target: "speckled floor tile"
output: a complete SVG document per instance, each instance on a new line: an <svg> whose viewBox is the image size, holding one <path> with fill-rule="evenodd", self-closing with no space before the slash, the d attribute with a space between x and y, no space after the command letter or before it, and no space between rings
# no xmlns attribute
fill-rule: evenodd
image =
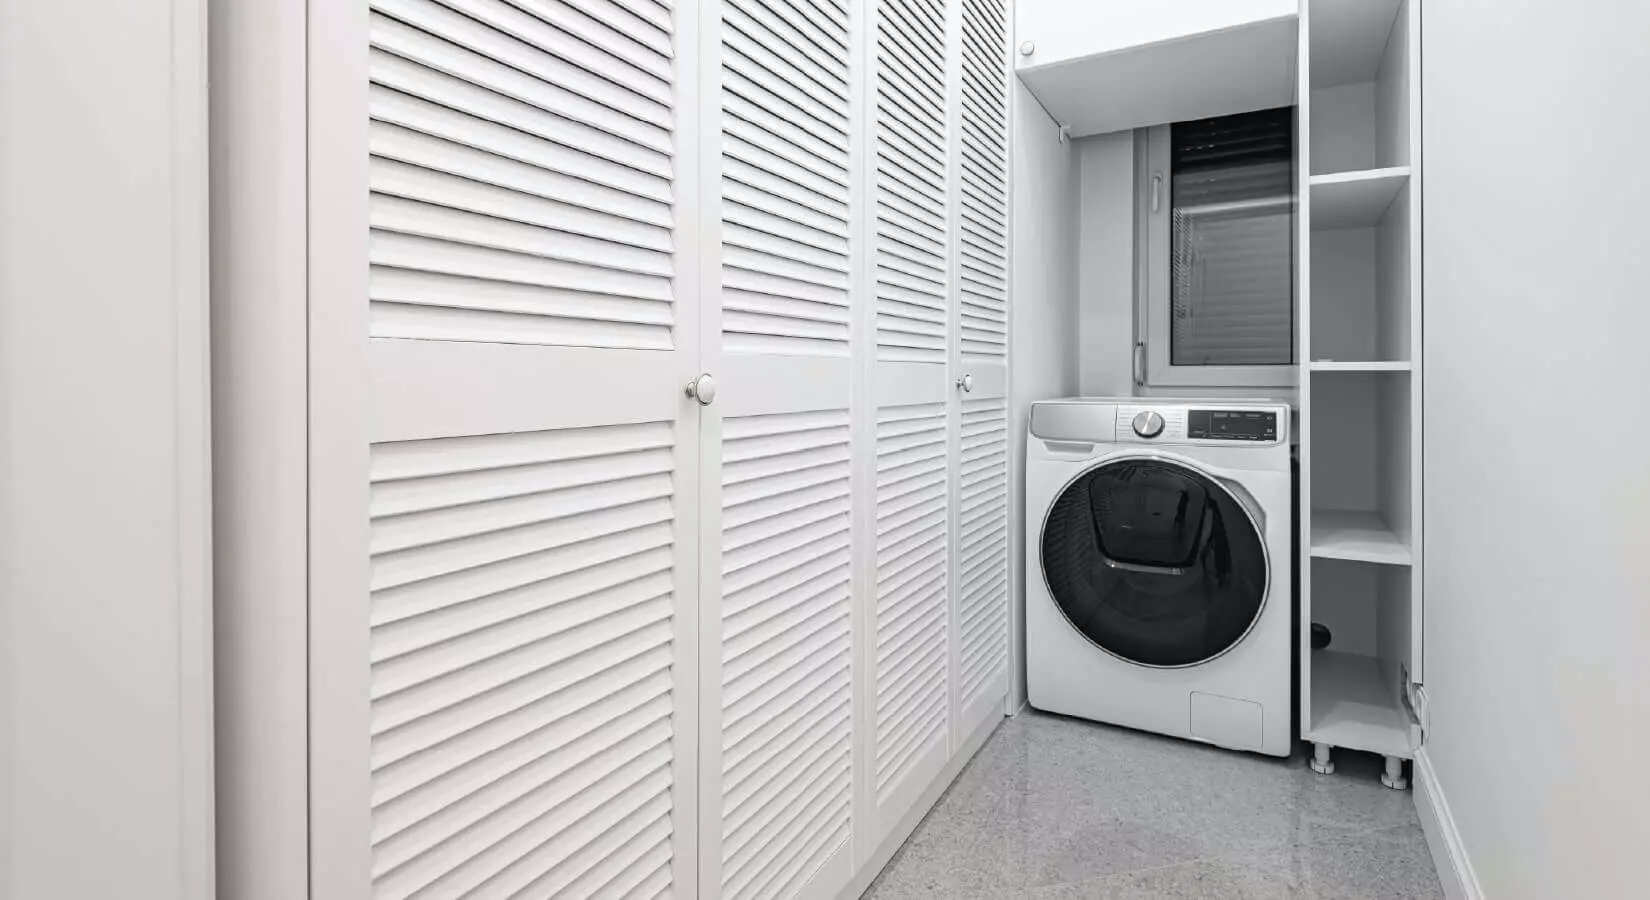
<svg viewBox="0 0 1650 900"><path fill-rule="evenodd" d="M1378 759L1341 753L1337 776L1313 775L1302 759L1277 760L1081 721L1029 712L1004 723L866 893L877 900L937 897L953 898L1208 897L1435 897L1439 891L1410 795L1385 789L1378 784Z"/></svg>

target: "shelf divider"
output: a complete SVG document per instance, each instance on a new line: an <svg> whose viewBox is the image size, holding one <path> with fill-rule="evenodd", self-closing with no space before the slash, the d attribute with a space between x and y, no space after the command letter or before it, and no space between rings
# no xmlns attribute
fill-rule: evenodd
<svg viewBox="0 0 1650 900"><path fill-rule="evenodd" d="M1316 231L1368 227L1377 224L1408 181L1410 170L1407 165L1384 168L1313 175L1308 180L1311 203L1311 228Z"/></svg>
<svg viewBox="0 0 1650 900"><path fill-rule="evenodd" d="M1406 361L1374 361L1314 360L1309 363L1309 370L1316 372L1346 372L1350 373L1365 372L1375 373L1384 372L1411 372L1413 363Z"/></svg>
<svg viewBox="0 0 1650 900"><path fill-rule="evenodd" d="M1311 514L1311 557L1392 565L1410 565L1413 555L1376 513L1363 511L1327 510L1313 510Z"/></svg>

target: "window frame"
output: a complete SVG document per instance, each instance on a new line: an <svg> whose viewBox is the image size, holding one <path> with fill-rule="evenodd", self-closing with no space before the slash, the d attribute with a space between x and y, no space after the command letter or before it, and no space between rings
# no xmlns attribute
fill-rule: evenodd
<svg viewBox="0 0 1650 900"><path fill-rule="evenodd" d="M1173 364L1170 343L1171 280L1169 272L1172 243L1170 220L1172 174L1170 125L1166 124L1136 130L1137 281L1135 319L1135 354L1135 379L1138 387L1232 387L1297 388L1300 349L1299 321L1302 286L1298 282L1298 264L1292 273L1295 328L1291 332L1291 354L1296 364L1230 366ZM1295 252L1299 253L1298 214L1294 232ZM1297 165L1295 194L1298 198L1299 173Z"/></svg>

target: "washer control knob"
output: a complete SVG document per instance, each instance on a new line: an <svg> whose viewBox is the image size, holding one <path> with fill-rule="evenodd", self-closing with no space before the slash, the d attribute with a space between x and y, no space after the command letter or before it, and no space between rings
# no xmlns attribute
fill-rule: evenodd
<svg viewBox="0 0 1650 900"><path fill-rule="evenodd" d="M1134 432L1142 438L1155 438L1163 432L1165 424L1163 417L1159 413L1152 411L1142 411L1134 417L1132 424Z"/></svg>

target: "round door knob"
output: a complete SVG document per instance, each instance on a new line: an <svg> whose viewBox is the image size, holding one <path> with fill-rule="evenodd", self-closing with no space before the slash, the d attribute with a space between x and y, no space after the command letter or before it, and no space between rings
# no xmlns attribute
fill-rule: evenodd
<svg viewBox="0 0 1650 900"><path fill-rule="evenodd" d="M972 391L973 381L971 374L966 374L956 381L957 388L966 394Z"/></svg>
<svg viewBox="0 0 1650 900"><path fill-rule="evenodd" d="M714 401L716 394L716 385L711 375L703 374L687 384L686 389L686 396L695 399L701 406L708 406Z"/></svg>
<svg viewBox="0 0 1650 900"><path fill-rule="evenodd" d="M1144 411L1137 414L1133 419L1132 425L1135 433L1139 436L1145 438L1154 438L1163 432L1165 424L1164 419L1159 413L1151 411Z"/></svg>
<svg viewBox="0 0 1650 900"><path fill-rule="evenodd" d="M1020 55L1027 57L1031 56L1035 50L1035 43L1029 40L1022 43L1019 48Z"/></svg>

